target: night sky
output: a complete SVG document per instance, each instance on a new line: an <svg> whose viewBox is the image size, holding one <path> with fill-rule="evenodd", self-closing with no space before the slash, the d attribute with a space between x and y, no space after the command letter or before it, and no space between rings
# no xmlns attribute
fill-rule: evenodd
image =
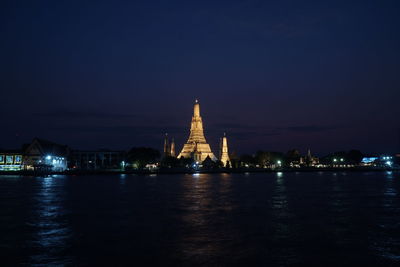
<svg viewBox="0 0 400 267"><path fill-rule="evenodd" d="M320 156L335 151L357 149L367 152L400 152L400 2L395 1L210 1L35 1L1 1L0 12L0 110L2 117L0 131L0 148L18 148L36 136L79 149L128 149L134 146L148 146L162 149L164 132L175 137L179 151L188 137L194 99L199 99L207 139L216 153L218 140L226 130L230 149L238 154L252 153L259 149L285 152L295 147L305 154L307 147Z"/></svg>

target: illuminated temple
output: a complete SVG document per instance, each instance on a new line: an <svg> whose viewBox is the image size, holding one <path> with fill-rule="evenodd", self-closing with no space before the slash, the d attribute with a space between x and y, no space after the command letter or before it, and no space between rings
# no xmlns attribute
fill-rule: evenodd
<svg viewBox="0 0 400 267"><path fill-rule="evenodd" d="M230 160L228 150L227 138L225 132L223 138L221 138L220 149L220 160L225 168L227 165Z"/></svg>
<svg viewBox="0 0 400 267"><path fill-rule="evenodd" d="M194 106L194 112L192 118L190 133L188 140L184 145L182 150L178 156L178 158L184 157L185 158L192 158L197 161L201 162L205 160L209 156L213 161L217 160L217 159L212 152L210 146L207 142L204 135L202 119L200 115L200 105L196 99Z"/></svg>

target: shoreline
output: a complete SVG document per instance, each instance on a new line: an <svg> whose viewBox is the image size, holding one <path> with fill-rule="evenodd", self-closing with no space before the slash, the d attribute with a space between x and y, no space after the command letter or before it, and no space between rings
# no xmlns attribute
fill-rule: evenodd
<svg viewBox="0 0 400 267"><path fill-rule="evenodd" d="M33 176L56 175L71 175L75 176L94 175L102 175L125 174L137 174L142 175L161 174L159 175L168 174L183 174L206 173L214 174L225 173L263 173L276 173L280 172L284 173L303 172L371 172L400 171L400 168L388 168L354 167L349 168L300 168L296 169L292 168L278 168L274 169L252 168L225 169L207 170L198 170L176 169L163 169L154 171L148 170L86 170L72 171L70 170L62 172L46 172L24 171L8 171L0 172L0 176L5 175Z"/></svg>

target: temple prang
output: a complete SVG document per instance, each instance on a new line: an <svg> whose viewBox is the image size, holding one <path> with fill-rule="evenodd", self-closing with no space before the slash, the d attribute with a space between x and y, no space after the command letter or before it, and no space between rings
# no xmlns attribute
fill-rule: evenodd
<svg viewBox="0 0 400 267"><path fill-rule="evenodd" d="M225 135L221 138L220 147L220 153L219 158L220 156L220 161L222 162L224 167L227 167L230 160L228 151L228 147L226 133L223 134Z"/></svg>
<svg viewBox="0 0 400 267"><path fill-rule="evenodd" d="M211 150L210 146L205 139L203 126L202 119L200 113L200 105L197 99L195 101L192 119L191 123L190 134L188 140L184 145L182 150L178 156L178 158L184 157L185 158L190 158L194 156L198 161L204 161L208 156L214 161L218 160L217 159Z"/></svg>

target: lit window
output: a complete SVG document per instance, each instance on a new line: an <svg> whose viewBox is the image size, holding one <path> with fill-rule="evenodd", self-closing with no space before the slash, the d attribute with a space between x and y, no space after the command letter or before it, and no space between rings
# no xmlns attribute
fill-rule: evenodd
<svg viewBox="0 0 400 267"><path fill-rule="evenodd" d="M7 154L6 159L6 164L13 164L13 156L8 156Z"/></svg>

